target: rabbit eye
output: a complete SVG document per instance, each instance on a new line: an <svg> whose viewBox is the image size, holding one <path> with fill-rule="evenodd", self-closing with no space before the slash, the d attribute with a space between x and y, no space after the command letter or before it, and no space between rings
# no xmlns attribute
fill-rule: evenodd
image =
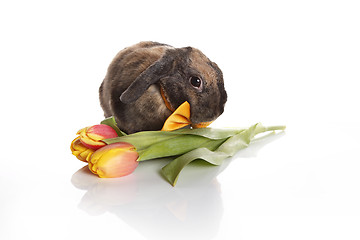
<svg viewBox="0 0 360 240"><path fill-rule="evenodd" d="M193 76L194 77L190 77L190 82L192 86L200 90L202 89L202 81L199 77Z"/></svg>

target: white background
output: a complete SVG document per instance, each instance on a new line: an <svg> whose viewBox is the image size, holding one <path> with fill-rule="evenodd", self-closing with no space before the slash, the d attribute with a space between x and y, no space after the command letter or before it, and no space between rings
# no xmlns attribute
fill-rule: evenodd
<svg viewBox="0 0 360 240"><path fill-rule="evenodd" d="M360 239L360 116L359 112L360 48L360 5L358 1L307 0L297 1L135 1L1 1L0 6L0 69L1 89L0 220L0 239L268 239ZM158 174L165 161L142 162L132 175L118 179L100 179L88 173L84 164L71 155L69 145L79 128L99 123L103 118L97 92L108 65L117 52L123 48L143 40L159 41L177 47L192 46L200 49L223 70L228 99L224 114L214 123L213 127L246 127L257 122L267 125L287 125L286 131L254 143L220 167L193 164L183 171L176 187L172 187Z"/></svg>

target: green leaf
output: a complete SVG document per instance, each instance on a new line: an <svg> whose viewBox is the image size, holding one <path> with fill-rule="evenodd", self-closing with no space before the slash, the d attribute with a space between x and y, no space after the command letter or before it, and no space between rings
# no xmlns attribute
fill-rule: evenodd
<svg viewBox="0 0 360 240"><path fill-rule="evenodd" d="M154 144L143 150L139 151L139 157L138 161L141 161L164 157L181 155L199 147L212 141L212 140L201 136L193 135L176 135L173 138Z"/></svg>
<svg viewBox="0 0 360 240"><path fill-rule="evenodd" d="M286 128L286 126L282 125L276 126L272 126L266 127L264 126L260 123L258 123L256 127L255 134L255 135L261 133L268 132L268 131L285 130Z"/></svg>
<svg viewBox="0 0 360 240"><path fill-rule="evenodd" d="M127 135L127 134L120 130L117 126L117 124L114 117L113 116L108 118L107 118L102 121L101 120L101 124L103 124L107 125L111 127L115 130L118 135L119 136L123 136Z"/></svg>
<svg viewBox="0 0 360 240"><path fill-rule="evenodd" d="M191 162L197 159L201 159L215 165L220 165L223 161L225 158L229 157L226 153L220 152L214 152L206 148L198 148L186 153L175 159L168 164L164 167L162 168L162 172L165 178L174 186L175 186L180 173L185 166Z"/></svg>
<svg viewBox="0 0 360 240"><path fill-rule="evenodd" d="M204 137L211 139L222 139L227 138L231 136L235 135L245 130L243 129L230 129L232 128L226 129L222 129L204 128L201 128L197 129L181 129L170 132L173 134L183 134L196 135Z"/></svg>
<svg viewBox="0 0 360 240"><path fill-rule="evenodd" d="M183 129L172 131L144 131L131 134L125 136L121 136L116 138L107 139L103 140L106 144L109 144L119 142L127 142L135 146L138 151L140 151L153 145L163 141L168 140L175 137L182 136L186 135L199 136L211 139L222 139L227 138L236 134L244 130L245 129L218 129L204 128L202 129Z"/></svg>
<svg viewBox="0 0 360 240"><path fill-rule="evenodd" d="M162 168L162 172L165 177L174 187L176 183L179 175L183 168L188 164L193 161L197 159L201 159L210 163L214 165L220 165L224 159L232 156L240 150L247 147L257 134L262 133L268 131L280 130L284 130L286 128L284 126L264 127L260 124L256 124L244 130L235 135L231 136L226 139L217 142L213 141L209 143L202 148L195 149L175 159L168 164Z"/></svg>
<svg viewBox="0 0 360 240"><path fill-rule="evenodd" d="M250 141L254 138L258 124L255 124L242 132L227 139L217 150L217 151L226 153L228 156L232 156L237 152L242 149L247 147L250 143Z"/></svg>
<svg viewBox="0 0 360 240"><path fill-rule="evenodd" d="M120 137L102 140L107 144L109 144L119 142L127 142L135 146L136 150L140 151L149 147L157 143L168 140L172 138L176 137L176 135L161 131L142 131L144 132L139 132Z"/></svg>

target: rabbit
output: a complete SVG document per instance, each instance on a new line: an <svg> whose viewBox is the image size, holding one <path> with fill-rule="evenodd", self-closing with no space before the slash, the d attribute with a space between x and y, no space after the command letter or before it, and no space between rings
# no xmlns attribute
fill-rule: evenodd
<svg viewBox="0 0 360 240"><path fill-rule="evenodd" d="M121 130L128 134L143 131L151 131L161 130L166 119L171 115L173 111L186 101L190 103L190 121L195 124L213 121L223 113L225 104L227 100L227 94L225 90L222 72L216 63L212 62L199 50L193 47L175 48L170 45L148 41L139 43L124 49L117 54L109 66L105 77L99 89L100 104L104 112L105 117L113 116Z"/></svg>

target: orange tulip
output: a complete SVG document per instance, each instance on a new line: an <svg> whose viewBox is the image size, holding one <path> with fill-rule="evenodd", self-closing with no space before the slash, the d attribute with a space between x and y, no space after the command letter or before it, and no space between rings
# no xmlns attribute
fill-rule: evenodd
<svg viewBox="0 0 360 240"><path fill-rule="evenodd" d="M183 103L168 117L163 126L162 131L171 131L185 127L189 125L193 128L205 128L210 125L213 121L206 122L202 122L197 124L193 124L190 120L190 104L186 101Z"/></svg>
<svg viewBox="0 0 360 240"><path fill-rule="evenodd" d="M110 178L121 177L127 175L131 173L135 170L138 165L138 154L135 150L134 146L128 143L124 142L120 142L107 145L95 151L91 156L89 160L89 169L95 174L102 178Z"/></svg>
<svg viewBox="0 0 360 240"><path fill-rule="evenodd" d="M83 145L88 148L97 150L98 149L106 145L102 140L112 138L118 137L118 136L115 130L111 127L107 125L103 124L99 124L90 127L86 127L78 131L77 134L80 135L80 140Z"/></svg>

